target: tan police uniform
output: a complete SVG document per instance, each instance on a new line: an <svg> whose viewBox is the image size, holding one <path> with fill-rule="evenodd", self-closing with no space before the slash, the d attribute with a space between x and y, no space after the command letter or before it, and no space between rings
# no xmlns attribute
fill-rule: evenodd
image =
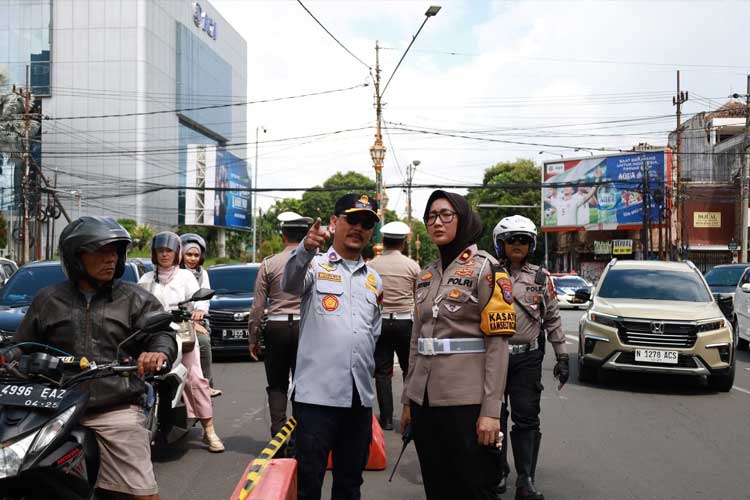
<svg viewBox="0 0 750 500"><path fill-rule="evenodd" d="M266 371L268 400L271 422L271 434L275 435L283 426L286 421L287 396L290 374L294 375L299 335L300 305L300 297L284 292L280 286L285 266L296 243L279 253L266 258L262 261L256 280L253 305L250 312L249 325L249 343L256 346L259 342L264 313L268 314L264 337L265 345L264 363ZM291 212L284 212L278 216L282 228L308 228L312 220Z"/></svg>
<svg viewBox="0 0 750 500"><path fill-rule="evenodd" d="M369 262L369 266L376 270L383 280L382 323L381 334L377 341L375 352L375 377L381 427L386 430L393 430L393 406L392 383L394 352L397 356L404 379L408 370L408 364L414 305L414 293L417 277L420 272L420 267L415 261L405 255L398 249L386 248L380 256ZM409 233L409 226L402 222L396 221L382 226L381 232L385 240L403 241Z"/></svg>

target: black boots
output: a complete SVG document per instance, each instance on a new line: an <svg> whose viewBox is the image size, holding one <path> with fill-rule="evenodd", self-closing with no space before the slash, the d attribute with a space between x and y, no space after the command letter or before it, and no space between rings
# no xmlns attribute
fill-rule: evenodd
<svg viewBox="0 0 750 500"><path fill-rule="evenodd" d="M533 430L515 430L510 433L515 464L518 476L516 483L516 500L544 500L544 496L537 490L534 483L534 479L536 464L541 438L541 433Z"/></svg>
<svg viewBox="0 0 750 500"><path fill-rule="evenodd" d="M380 415L379 422L382 429L388 431L393 430L393 402L391 378L387 377L388 378L376 378L376 389Z"/></svg>

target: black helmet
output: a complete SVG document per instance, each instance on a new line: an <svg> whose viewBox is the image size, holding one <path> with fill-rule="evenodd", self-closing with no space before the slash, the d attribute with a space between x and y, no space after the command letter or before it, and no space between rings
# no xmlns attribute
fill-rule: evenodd
<svg viewBox="0 0 750 500"><path fill-rule="evenodd" d="M72 282L82 278L87 280L93 285L97 287L103 284L88 275L80 259L80 251L93 252L104 246L113 243L117 245L118 259L115 270L114 279L118 279L124 275L126 255L131 242L130 233L113 219L108 217L84 216L73 221L65 227L60 236L59 245L59 252L63 270Z"/></svg>
<svg viewBox="0 0 750 500"><path fill-rule="evenodd" d="M156 249L161 248L168 248L174 251L175 255L173 265L179 265L181 258L181 242L179 236L175 233L168 231L157 233L152 239L151 244L151 260L154 265L158 267L158 260L156 256Z"/></svg>
<svg viewBox="0 0 750 500"><path fill-rule="evenodd" d="M206 248L207 247L204 238L197 234L193 233L187 233L180 236L182 247L184 252L187 244L192 243L198 245L201 253L201 256L199 260L199 266L203 265L205 260Z"/></svg>

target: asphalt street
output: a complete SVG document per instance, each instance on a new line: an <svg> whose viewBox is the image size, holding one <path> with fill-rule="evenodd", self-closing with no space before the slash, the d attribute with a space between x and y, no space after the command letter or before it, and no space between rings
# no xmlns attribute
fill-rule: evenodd
<svg viewBox="0 0 750 500"><path fill-rule="evenodd" d="M543 437L536 483L547 499L591 500L750 499L747 475L750 463L750 352L739 352L735 388L728 393L711 392L700 379L634 374L608 375L598 385L578 384L576 365L578 319L582 311L562 311L564 327L568 336L572 367L571 381L560 392L552 375L554 358L548 350L543 373L542 427ZM197 428L185 439L167 449L157 450L154 456L156 473L163 499L225 500L229 498L245 467L263 448L270 436L263 364L236 358L214 360L214 378L225 394L214 400L217 431L228 449L224 454L211 454L205 450ZM401 446L400 435L389 431L386 435L388 462L387 471L366 472L362 497L367 500L424 499L414 445L409 446L391 484L387 479ZM330 498L330 474L326 475L324 498ZM394 381L394 393L401 393L400 376L398 372ZM510 489L502 498L514 498Z"/></svg>

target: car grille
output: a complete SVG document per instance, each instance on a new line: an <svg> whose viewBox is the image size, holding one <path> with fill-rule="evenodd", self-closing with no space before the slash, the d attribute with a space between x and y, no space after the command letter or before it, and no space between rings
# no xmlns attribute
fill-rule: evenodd
<svg viewBox="0 0 750 500"><path fill-rule="evenodd" d="M677 348L692 348L697 340L698 326L692 323L687 323L652 321L641 321L621 318L618 322L618 335L622 344L650 347Z"/></svg>
<svg viewBox="0 0 750 500"><path fill-rule="evenodd" d="M648 367L649 366L653 366L673 368L696 368L698 367L693 356L679 355L677 364L661 363L656 363L636 361L634 352L621 352L614 362L615 365L622 364Z"/></svg>
<svg viewBox="0 0 750 500"><path fill-rule="evenodd" d="M248 318L246 317L239 321L234 319L235 311L218 311L212 310L210 313L210 326L212 331L219 332L225 329L229 330L232 329L244 329L248 328Z"/></svg>

